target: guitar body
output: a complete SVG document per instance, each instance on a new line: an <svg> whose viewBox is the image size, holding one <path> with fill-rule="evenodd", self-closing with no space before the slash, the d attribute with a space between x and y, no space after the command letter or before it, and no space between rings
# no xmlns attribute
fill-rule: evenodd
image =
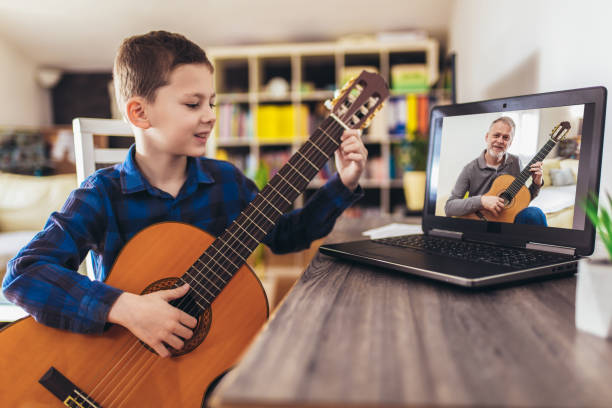
<svg viewBox="0 0 612 408"><path fill-rule="evenodd" d="M523 185L511 201L507 204L502 212L497 216L490 211L482 209L480 213L485 217L487 221L513 223L515 218L518 213L528 206L531 200L531 195L528 189ZM499 196L508 189L515 179L512 175L503 174L496 178L488 192L483 195L488 196ZM477 214L473 213L460 217L468 219L482 220Z"/></svg>
<svg viewBox="0 0 612 408"><path fill-rule="evenodd" d="M188 353L163 359L147 349L125 328L115 324L102 335L78 334L51 328L38 323L30 316L3 328L0 337L0 407L43 407L64 406L60 400L38 382L52 365L75 385L104 407L199 407L208 385L217 377L232 367L268 318L268 302L261 283L248 266L243 265L204 314L207 321L197 326L202 329L193 336L202 342ZM181 276L214 240L211 235L195 227L182 223L166 222L151 226L137 234L124 248L117 259L106 282L110 285L134 293L142 293L152 282L160 281L152 289L163 289L176 280L165 278Z"/></svg>

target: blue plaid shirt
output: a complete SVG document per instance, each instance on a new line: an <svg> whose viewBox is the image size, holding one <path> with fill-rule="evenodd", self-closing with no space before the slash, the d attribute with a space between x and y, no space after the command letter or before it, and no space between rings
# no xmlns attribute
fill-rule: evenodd
<svg viewBox="0 0 612 408"><path fill-rule="evenodd" d="M165 221L180 221L194 225L218 237L259 192L255 184L230 163L206 158L188 158L188 177L176 198L154 187L146 180L136 165L133 145L124 163L97 171L72 192L61 210L51 214L44 228L8 264L3 286L5 296L26 310L38 321L50 326L83 333L103 332L109 310L122 291L104 283L121 249L136 233L153 224ZM337 175L315 193L302 209L296 209L282 216L264 241L274 252L281 253L307 248L312 241L328 234L333 227L336 219L343 211L363 195L361 188L353 193L344 186ZM76 272L80 264L91 249L95 276L94 281Z"/></svg>

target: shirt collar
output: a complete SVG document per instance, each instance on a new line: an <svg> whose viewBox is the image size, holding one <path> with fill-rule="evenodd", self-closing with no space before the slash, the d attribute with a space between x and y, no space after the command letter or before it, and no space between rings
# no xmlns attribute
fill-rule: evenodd
<svg viewBox="0 0 612 408"><path fill-rule="evenodd" d="M129 149L127 156L123 163L121 164L120 177L122 192L128 194L149 189L152 190L154 189L146 179L139 169L135 159L135 143ZM186 184L188 188L194 179L199 183L214 183L214 178L203 166L199 165L197 160L192 157L187 157L187 169L188 175Z"/></svg>
<svg viewBox="0 0 612 408"><path fill-rule="evenodd" d="M478 156L477 162L479 167L482 169L489 167L487 164L485 159L486 149L482 152L482 154ZM509 152L505 152L504 157L498 168L498 169L504 167L512 161L512 156L507 153Z"/></svg>

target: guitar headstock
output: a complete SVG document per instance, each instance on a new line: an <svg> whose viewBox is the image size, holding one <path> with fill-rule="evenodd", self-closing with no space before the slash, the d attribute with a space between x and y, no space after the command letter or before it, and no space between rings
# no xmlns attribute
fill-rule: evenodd
<svg viewBox="0 0 612 408"><path fill-rule="evenodd" d="M550 135L550 137L553 141L558 142L564 139L569 131L571 127L570 123L566 121L562 121L558 125L554 127Z"/></svg>
<svg viewBox="0 0 612 408"><path fill-rule="evenodd" d="M326 105L338 119L351 129L360 129L368 126L374 116L382 107L384 101L388 98L389 94L388 86L384 79L378 74L363 70L359 76L349 81L340 91L339 95L330 103Z"/></svg>

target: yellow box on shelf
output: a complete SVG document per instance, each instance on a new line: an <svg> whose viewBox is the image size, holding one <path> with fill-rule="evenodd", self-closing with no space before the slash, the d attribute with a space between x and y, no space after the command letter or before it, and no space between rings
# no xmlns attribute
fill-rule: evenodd
<svg viewBox="0 0 612 408"><path fill-rule="evenodd" d="M282 140L286 140L289 142L293 140L296 134L295 117L295 110L292 105L287 105L278 107L278 121L277 125L278 139Z"/></svg>
<svg viewBox="0 0 612 408"><path fill-rule="evenodd" d="M257 107L257 140L274 139L278 138L278 118L279 114L278 111L279 107L275 105L265 105Z"/></svg>
<svg viewBox="0 0 612 408"><path fill-rule="evenodd" d="M257 139L263 142L286 142L290 143L296 139L301 138L308 134L308 109L306 105L299 105L297 109L294 105L262 105L257 108Z"/></svg>

